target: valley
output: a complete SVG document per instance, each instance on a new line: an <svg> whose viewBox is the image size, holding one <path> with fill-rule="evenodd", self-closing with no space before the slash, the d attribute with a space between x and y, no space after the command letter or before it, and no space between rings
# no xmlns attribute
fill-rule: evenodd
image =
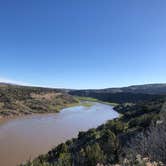
<svg viewBox="0 0 166 166"><path fill-rule="evenodd" d="M120 164L123 166L125 161L130 166L135 164L142 166L137 160L137 156L140 155L140 162L145 162L144 159L148 157L151 162L159 162L159 166L166 162L166 151L162 149L166 146L165 140L166 103L165 85L143 85L134 87L131 93L131 87L127 88L120 88L126 90L123 92L116 88L109 90L83 90L55 89L35 87L29 87L5 84L1 84L0 89L0 98L1 106L0 113L1 117L0 130L0 144L1 148L0 155L0 163L4 166L15 166L19 164L22 166L63 166L84 166L109 165ZM157 138L154 141L153 137ZM146 141L146 146L143 142Z"/></svg>

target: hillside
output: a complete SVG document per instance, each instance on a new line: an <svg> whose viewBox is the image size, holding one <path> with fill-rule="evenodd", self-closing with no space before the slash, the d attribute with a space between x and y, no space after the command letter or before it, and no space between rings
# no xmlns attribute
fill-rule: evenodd
<svg viewBox="0 0 166 166"><path fill-rule="evenodd" d="M36 113L56 112L60 110L62 108L69 105L77 102L72 96L59 89L44 88L36 87L30 87L14 85L10 84L0 83L0 116L2 117L15 116L27 114Z"/></svg>
<svg viewBox="0 0 166 166"><path fill-rule="evenodd" d="M94 89L88 90L71 90L70 89L69 94L77 96L91 97L96 98L103 101L120 103L131 102L146 101L154 99L163 96L161 95L166 95L166 84L148 84L146 85L139 85L126 87L118 88L112 88L93 90Z"/></svg>
<svg viewBox="0 0 166 166"><path fill-rule="evenodd" d="M144 102L132 105L120 105L115 108L119 113L123 114L123 117L113 120L111 120L95 129L91 129L86 132L80 132L77 139L73 139L61 144L47 153L46 155L42 155L37 158L32 162L28 162L25 166L90 166L96 166L97 164L101 166L110 166L117 163L122 165L131 166L141 166L145 165L142 158L149 159L148 162L156 161L158 162L158 166L162 165L161 162L166 163L166 144L165 140L166 132L166 120L165 99L156 99L146 102Z"/></svg>

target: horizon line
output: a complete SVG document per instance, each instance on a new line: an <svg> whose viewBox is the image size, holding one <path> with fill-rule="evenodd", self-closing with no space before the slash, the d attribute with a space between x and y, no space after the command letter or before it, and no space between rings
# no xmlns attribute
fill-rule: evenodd
<svg viewBox="0 0 166 166"><path fill-rule="evenodd" d="M71 89L76 90L99 90L104 89L102 90L107 89L122 88L136 86L151 85L166 85L166 83L164 82L160 83L158 82L146 83L140 84L142 83L138 84L133 84L121 86L113 86L102 88L72 88L56 87L44 85L37 85L25 83L24 85L24 83L20 83L8 82L0 81L0 84L14 85L16 86L31 87L41 88L56 89L73 90Z"/></svg>

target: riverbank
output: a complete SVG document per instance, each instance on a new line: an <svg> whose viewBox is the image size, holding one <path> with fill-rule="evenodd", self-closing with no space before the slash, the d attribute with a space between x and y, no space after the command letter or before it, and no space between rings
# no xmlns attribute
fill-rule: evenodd
<svg viewBox="0 0 166 166"><path fill-rule="evenodd" d="M9 120L7 119L12 119L20 117L23 117L31 115L37 115L44 114L55 113L59 113L60 111L61 110L68 107L71 107L79 105L79 103L75 103L71 104L68 104L64 106L60 106L56 107L56 112L55 110L47 112L34 111L33 113L33 111L25 113L10 114L8 115L9 114L5 115L7 114L3 115L0 115L0 121Z"/></svg>
<svg viewBox="0 0 166 166"><path fill-rule="evenodd" d="M96 99L95 98L87 97L73 96L80 101L85 101L96 102L109 105L115 107L119 105L118 103L111 102L107 102Z"/></svg>
<svg viewBox="0 0 166 166"><path fill-rule="evenodd" d="M33 112L26 114L8 115L10 116L0 116L0 123L3 122L4 122L11 119L15 119L20 117L24 117L28 116L26 117L33 115L43 115L47 114L45 115L49 114L58 113L62 110L66 108L74 107L79 106L90 107L94 105L95 103L91 101L87 101L75 100L77 101L76 103L68 104L62 107L58 107L56 112L52 111L54 112L49 111L51 112L38 112L40 113L36 112Z"/></svg>

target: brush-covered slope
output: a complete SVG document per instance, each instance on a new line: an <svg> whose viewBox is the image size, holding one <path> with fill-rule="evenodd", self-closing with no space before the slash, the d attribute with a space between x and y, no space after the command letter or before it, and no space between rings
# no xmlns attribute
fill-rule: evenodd
<svg viewBox="0 0 166 166"><path fill-rule="evenodd" d="M60 109L70 104L78 102L73 98L73 97L66 93L62 90L36 87L30 87L14 85L10 84L0 83L0 116L5 117L5 116L9 116L36 113L56 112Z"/></svg>

